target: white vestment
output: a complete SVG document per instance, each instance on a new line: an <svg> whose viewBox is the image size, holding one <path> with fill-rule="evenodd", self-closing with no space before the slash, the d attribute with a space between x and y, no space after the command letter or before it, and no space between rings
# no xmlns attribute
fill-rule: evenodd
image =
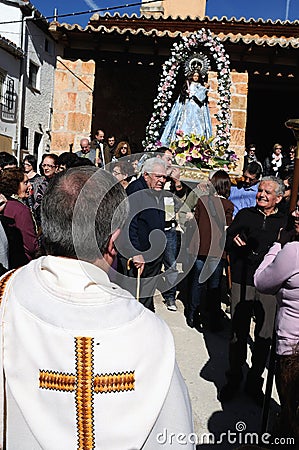
<svg viewBox="0 0 299 450"><path fill-rule="evenodd" d="M106 273L92 264L71 259L48 256L33 261L13 274L6 286L1 307L1 337L3 346L1 358L5 374L6 416L6 450L52 450L99 449L103 450L164 449L182 448L181 444L175 444L175 439L163 439L173 433L184 433L187 437L193 430L192 417L188 393L176 364L173 338L166 324L119 287L110 282ZM190 449L195 447L190 443L182 447Z"/></svg>

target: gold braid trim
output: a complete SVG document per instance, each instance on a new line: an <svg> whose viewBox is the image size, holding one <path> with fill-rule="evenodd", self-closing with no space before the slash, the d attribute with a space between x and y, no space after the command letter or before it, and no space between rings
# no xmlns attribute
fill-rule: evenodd
<svg viewBox="0 0 299 450"><path fill-rule="evenodd" d="M124 372L96 375L94 378L94 389L95 393L104 393L117 392L130 391L135 389L135 370L130 372Z"/></svg>
<svg viewBox="0 0 299 450"><path fill-rule="evenodd" d="M76 389L76 376L71 374L40 370L39 381L39 387L43 389L57 390L60 391L71 392Z"/></svg>
<svg viewBox="0 0 299 450"><path fill-rule="evenodd" d="M93 357L94 339L90 337L75 337L76 374L65 373L48 370L39 370L39 388L44 389L75 393L77 433L77 439L78 445L77 450L95 450L94 416L94 393L105 393L131 391L135 389L135 371L130 371L106 374L94 375L94 362Z"/></svg>
<svg viewBox="0 0 299 450"><path fill-rule="evenodd" d="M0 303L1 305L4 294L5 289L9 280L14 273L15 273L16 269L13 270L3 276L0 282Z"/></svg>
<svg viewBox="0 0 299 450"><path fill-rule="evenodd" d="M75 337L76 347L77 387L75 396L76 398L77 419L78 439L78 450L91 450L95 448L94 431L93 402L93 343L94 339L89 337Z"/></svg>

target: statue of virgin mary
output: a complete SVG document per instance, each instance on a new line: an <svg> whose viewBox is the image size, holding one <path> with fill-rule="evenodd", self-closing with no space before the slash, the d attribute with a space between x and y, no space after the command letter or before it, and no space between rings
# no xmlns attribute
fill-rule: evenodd
<svg viewBox="0 0 299 450"><path fill-rule="evenodd" d="M209 68L209 61L206 55L197 52L189 57L185 64L185 81L180 94L178 98L173 105L168 118L163 129L160 139L162 145L168 147L172 141L176 139L178 133L186 135L195 134L198 136L203 136L208 139L212 136L211 118L208 106L208 84L204 81Z"/></svg>

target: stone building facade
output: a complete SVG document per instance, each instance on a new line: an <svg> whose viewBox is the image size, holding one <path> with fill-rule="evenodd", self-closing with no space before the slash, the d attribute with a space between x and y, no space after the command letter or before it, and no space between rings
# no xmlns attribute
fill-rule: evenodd
<svg viewBox="0 0 299 450"><path fill-rule="evenodd" d="M170 0L156 1L152 3L148 3L144 0L140 10L141 14L147 17L179 17L184 18L188 17L193 18L201 18L205 16L206 4L206 0Z"/></svg>
<svg viewBox="0 0 299 450"><path fill-rule="evenodd" d="M52 126L52 134L51 151L58 153L71 150L75 151L80 150L79 145L80 139L84 137L89 138L92 122L93 91L94 87L95 67L95 61L85 61L80 60L73 61L65 60L59 57L57 60L57 65L55 77L53 107L54 112Z"/></svg>
<svg viewBox="0 0 299 450"><path fill-rule="evenodd" d="M266 22L241 19L191 18L119 16L118 14L101 16L96 15L91 18L87 28L83 29L78 25L70 26L53 22L50 27L51 35L64 45L63 61L66 65L78 62L90 62L88 77L94 77L93 93L89 92L92 103L92 111L82 113L89 115L89 124L91 137L99 126L108 133L112 132L121 138L128 137L136 146L137 151L142 151L141 143L144 138L145 129L153 108L153 101L156 96L163 63L169 56L171 46L182 37L201 28L209 28L222 42L230 58L231 64L232 93L231 106L232 127L231 148L243 156L245 143L255 142L265 155L276 141L289 144L294 142L293 134L283 126L287 119L296 115L297 107L296 97L299 92L299 79L297 68L297 51L299 40L296 36L297 23ZM84 119L84 126L70 130L66 121L63 128L56 116L58 112L55 107L52 145L51 150L58 152L63 151L72 144L76 147L79 137L74 136L85 134L88 128ZM213 117L217 109L217 78L213 66L210 76L209 106ZM70 79L75 76L65 68L58 69L64 71ZM82 112L77 109L75 113L80 117ZM216 124L212 118L214 131Z"/></svg>

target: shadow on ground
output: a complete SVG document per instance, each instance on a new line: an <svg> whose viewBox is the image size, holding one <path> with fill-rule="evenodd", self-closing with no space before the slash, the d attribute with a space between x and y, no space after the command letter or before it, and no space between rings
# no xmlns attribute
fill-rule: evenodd
<svg viewBox="0 0 299 450"><path fill-rule="evenodd" d="M186 324L184 312L188 299L188 285L178 291L178 311L174 313L169 312L160 304L157 312L164 318L171 328L175 338L178 363L189 390L191 399L196 432L198 439L197 450L215 448L223 450L236 449L246 444L257 444L261 428L262 408L258 407L241 389L237 396L230 402L222 404L217 398L217 394L226 381L225 372L228 367L228 349L230 330L230 322L229 315L224 315L223 324L223 331L217 333L209 331L204 313L202 318L203 326L200 333L194 329L190 329ZM271 401L269 419L269 429L274 426L279 408L275 394ZM250 347L252 342L249 341L248 352L248 362L251 356ZM269 448L266 438L264 443L258 444L265 448ZM244 370L244 379L248 369L248 365ZM205 309L203 304L201 310Z"/></svg>

